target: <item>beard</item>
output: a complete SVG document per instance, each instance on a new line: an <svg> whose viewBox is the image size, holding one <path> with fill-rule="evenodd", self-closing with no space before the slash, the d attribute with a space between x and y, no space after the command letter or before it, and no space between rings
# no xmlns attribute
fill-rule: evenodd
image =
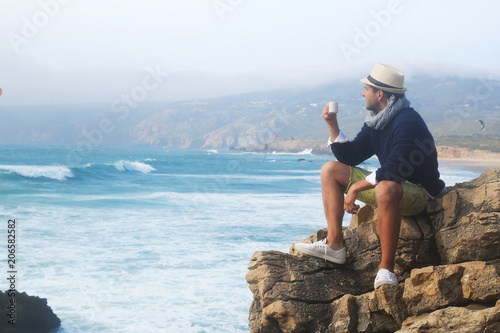
<svg viewBox="0 0 500 333"><path fill-rule="evenodd" d="M373 111L377 113L381 111L382 110L381 105L379 102L371 102L371 103L367 101L365 108L365 109L369 111Z"/></svg>

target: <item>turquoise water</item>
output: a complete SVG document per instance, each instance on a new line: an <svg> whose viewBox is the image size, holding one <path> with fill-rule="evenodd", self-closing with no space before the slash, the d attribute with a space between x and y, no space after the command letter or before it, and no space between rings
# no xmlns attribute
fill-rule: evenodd
<svg viewBox="0 0 500 333"><path fill-rule="evenodd" d="M1 186L0 211L4 221L15 218L17 222L17 290L48 299L49 304L62 321L60 332L248 332L248 310L252 297L245 279L250 258L257 250L277 250L287 252L290 245L325 226L319 178L320 168L332 156L314 156L310 154L260 154L197 150L172 150L160 148L109 148L95 147L85 154L56 146L5 146L0 146L0 182ZM447 185L477 177L480 171L444 167L440 170ZM372 170L378 165L373 159L362 166ZM351 215L345 215L344 224L348 225ZM8 288L6 281L1 289Z"/></svg>

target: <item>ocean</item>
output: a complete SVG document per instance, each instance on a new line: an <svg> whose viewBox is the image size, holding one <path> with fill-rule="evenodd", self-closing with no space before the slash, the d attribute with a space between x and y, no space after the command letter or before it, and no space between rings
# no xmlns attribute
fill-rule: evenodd
<svg viewBox="0 0 500 333"><path fill-rule="evenodd" d="M1 217L4 221L0 247L7 249L7 220L16 219L16 289L45 299L63 323L57 333L93 332L248 332L248 310L253 297L244 278L250 258L255 251L272 250L287 252L290 245L325 227L319 177L321 166L334 157L313 155L307 150L299 154L260 154L210 150L179 150L162 148L94 147L86 151L74 151L65 146L1 145L0 152ZM449 185L476 178L481 171L462 168L441 166L442 179ZM2 257L3 275L1 289L8 290L6 249ZM377 168L377 160L371 159L362 166L370 170ZM349 225L350 215L346 214L344 224Z"/></svg>

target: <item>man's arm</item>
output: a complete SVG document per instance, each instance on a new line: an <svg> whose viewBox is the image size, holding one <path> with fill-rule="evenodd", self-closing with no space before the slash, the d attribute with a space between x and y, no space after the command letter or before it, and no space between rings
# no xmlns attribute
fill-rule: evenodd
<svg viewBox="0 0 500 333"><path fill-rule="evenodd" d="M373 156L374 153L373 148L370 143L369 130L365 124L352 142L340 131L337 119L337 113L330 113L327 103L323 111L322 116L328 127L330 135L330 140L328 140L328 145L339 162L353 166L358 164Z"/></svg>
<svg viewBox="0 0 500 333"><path fill-rule="evenodd" d="M344 201L344 210L350 214L357 213L359 206L355 204L355 200L356 200L359 192L374 188L375 186L365 179L362 179L351 186L348 192ZM327 124L330 134L330 138L333 143L341 133L339 127L337 119L337 113L330 113L328 103L327 103L323 111L322 115Z"/></svg>

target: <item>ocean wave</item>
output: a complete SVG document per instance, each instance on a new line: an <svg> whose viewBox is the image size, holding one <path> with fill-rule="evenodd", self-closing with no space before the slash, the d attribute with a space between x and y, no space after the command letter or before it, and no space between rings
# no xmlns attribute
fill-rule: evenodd
<svg viewBox="0 0 500 333"><path fill-rule="evenodd" d="M115 168L119 171L134 171L144 173L148 173L156 170L156 169L149 165L145 163L139 162L133 162L122 160L119 161L113 164Z"/></svg>
<svg viewBox="0 0 500 333"><path fill-rule="evenodd" d="M0 169L8 172L6 173L14 173L24 177L33 178L47 178L61 181L74 177L73 173L68 167L64 166L52 166L12 165L0 165Z"/></svg>
<svg viewBox="0 0 500 333"><path fill-rule="evenodd" d="M9 175L15 175L28 178L46 178L54 180L63 181L67 180L69 178L92 177L90 178L105 176L110 170L106 171L107 168L112 168L119 171L129 171L138 172L146 174L157 170L148 164L136 161L136 162L121 160L117 162L109 164L93 164L89 163L78 167L70 168L66 166L55 166L33 165L0 165L0 174Z"/></svg>
<svg viewBox="0 0 500 333"><path fill-rule="evenodd" d="M302 152L296 153L299 155L312 155L312 150L314 149L310 148L308 148L304 149Z"/></svg>
<svg viewBox="0 0 500 333"><path fill-rule="evenodd" d="M312 155L312 148L305 148L303 151L295 153L287 152L279 152L273 151L272 154L277 155Z"/></svg>

